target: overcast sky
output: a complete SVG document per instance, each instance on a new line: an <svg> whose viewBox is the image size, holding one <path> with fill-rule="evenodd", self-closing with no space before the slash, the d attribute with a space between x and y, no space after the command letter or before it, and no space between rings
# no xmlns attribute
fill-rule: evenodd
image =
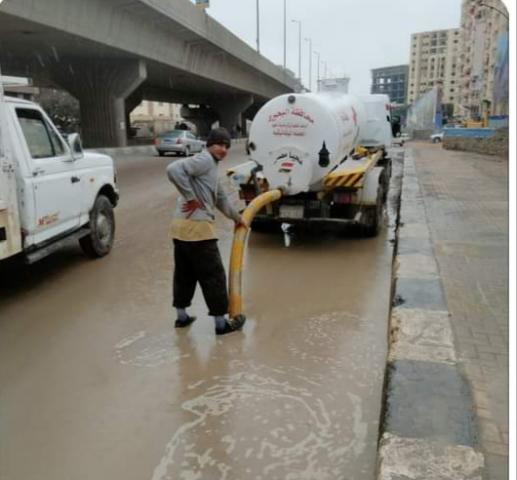
<svg viewBox="0 0 517 480"><path fill-rule="evenodd" d="M292 19L300 20L302 24L302 76L304 83L308 87L309 69L309 43L304 40L305 36L311 38L313 50L320 52L321 63L320 76L324 74L323 62L327 63L327 76L351 76L350 93L369 93L371 78L370 69L409 63L410 33L459 27L461 0L287 0L287 65L298 77L298 25ZM251 46L256 48L256 0L211 0L207 13ZM283 0L260 0L260 52L276 64L283 64ZM316 68L316 56L313 54L313 88L315 88Z"/></svg>

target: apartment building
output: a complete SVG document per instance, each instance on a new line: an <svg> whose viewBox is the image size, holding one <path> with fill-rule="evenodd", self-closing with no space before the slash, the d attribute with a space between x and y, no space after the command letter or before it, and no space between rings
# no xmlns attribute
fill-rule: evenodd
<svg viewBox="0 0 517 480"><path fill-rule="evenodd" d="M459 74L459 101L463 115L474 118L483 114L486 109L495 114L508 114L508 36L509 24L507 11L503 3L499 0L488 0L484 2L477 0L463 0L461 16L461 66Z"/></svg>
<svg viewBox="0 0 517 480"><path fill-rule="evenodd" d="M449 115L455 114L458 109L458 85L460 77L460 66L459 62L461 29L448 29L411 34L409 73L407 96L407 103L411 104L421 96L437 85L441 86L442 100Z"/></svg>
<svg viewBox="0 0 517 480"><path fill-rule="evenodd" d="M181 120L180 111L182 105L168 103L147 101L145 100L131 112L131 120L170 120L174 122Z"/></svg>
<svg viewBox="0 0 517 480"><path fill-rule="evenodd" d="M177 123L183 121L180 113L181 109L181 105L161 102L156 102L144 100L130 113L130 121L132 126L135 130L137 136L142 136L144 137L156 135L164 131L174 129Z"/></svg>
<svg viewBox="0 0 517 480"><path fill-rule="evenodd" d="M407 93L407 85L409 66L407 65L399 65L395 66L392 66L374 69L371 70L372 74L372 79L371 94L387 94L393 104L401 105L406 103Z"/></svg>

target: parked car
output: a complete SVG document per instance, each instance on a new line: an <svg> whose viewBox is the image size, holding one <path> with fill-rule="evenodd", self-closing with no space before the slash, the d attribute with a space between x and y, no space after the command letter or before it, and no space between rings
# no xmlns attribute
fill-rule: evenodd
<svg viewBox="0 0 517 480"><path fill-rule="evenodd" d="M431 135L430 138L433 143L441 143L443 139L444 133L442 132L438 132Z"/></svg>
<svg viewBox="0 0 517 480"><path fill-rule="evenodd" d="M189 131L185 130L171 130L158 135L155 140L155 146L159 155L163 156L167 153L179 154L184 156L188 156L194 153L202 151L205 146L205 142L198 138Z"/></svg>

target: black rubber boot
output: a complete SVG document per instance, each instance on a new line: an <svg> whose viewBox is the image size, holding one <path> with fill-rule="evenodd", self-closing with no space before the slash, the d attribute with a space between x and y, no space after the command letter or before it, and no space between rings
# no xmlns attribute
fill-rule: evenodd
<svg viewBox="0 0 517 480"><path fill-rule="evenodd" d="M177 319L175 322L175 328L184 328L188 326L193 323L196 319L196 317L194 316L187 316L187 318L183 320Z"/></svg>
<svg viewBox="0 0 517 480"><path fill-rule="evenodd" d="M241 330L247 318L243 315L238 315L232 319L227 320L223 328L217 328L217 326L215 331L216 335L224 335L236 331Z"/></svg>

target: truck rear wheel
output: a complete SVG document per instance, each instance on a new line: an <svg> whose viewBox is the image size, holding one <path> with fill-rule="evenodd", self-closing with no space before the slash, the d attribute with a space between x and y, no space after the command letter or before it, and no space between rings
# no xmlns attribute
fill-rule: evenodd
<svg viewBox="0 0 517 480"><path fill-rule="evenodd" d="M382 224L383 212L383 190L381 183L378 188L377 195L376 205L364 207L361 224L360 225L360 234L365 237L374 237L378 234Z"/></svg>
<svg viewBox="0 0 517 480"><path fill-rule="evenodd" d="M90 234L84 237L79 240L80 245L86 255L92 258L99 258L108 254L113 246L115 229L115 220L113 211L113 207L109 199L103 195L99 195L96 200L90 214L90 223L89 221Z"/></svg>

